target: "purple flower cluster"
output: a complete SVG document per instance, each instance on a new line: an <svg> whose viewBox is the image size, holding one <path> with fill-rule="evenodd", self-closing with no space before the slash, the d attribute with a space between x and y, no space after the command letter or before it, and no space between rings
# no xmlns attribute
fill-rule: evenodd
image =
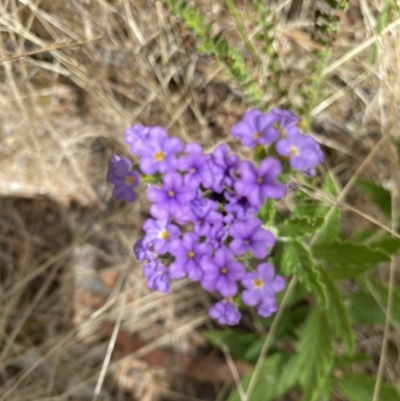
<svg viewBox="0 0 400 401"><path fill-rule="evenodd" d="M322 153L316 141L310 136L302 135L296 125L299 119L286 110L275 109L265 114L258 110L250 110L232 129L232 135L241 138L243 145L252 147L275 144L276 152L263 160L257 165L250 161L241 159L225 144L218 145L211 153L205 153L198 143L189 143L185 147L178 138L169 137L165 129L159 126L149 127L136 124L125 132L125 140L134 156L140 159L134 167L129 159L113 156L110 162L108 180L114 184L113 194L117 198L132 202L136 199L135 191L140 181L151 183L147 190L147 197L150 202L150 217L143 224L144 236L136 242L133 249L137 259L144 262L143 271L149 288L165 293L170 290L171 281L186 277L199 283L203 289L211 293L218 293L223 298L209 310L210 315L222 324L234 325L240 322L241 314L236 303L241 299L245 305L255 307L259 316L268 317L277 310L275 294L284 289L284 278L276 275L273 266L264 262L275 242L275 236L262 225L262 221L257 217L258 210L268 198L281 199L287 193L287 187L279 181L283 168L278 156L288 157L290 166L309 175L322 159ZM255 271L250 268L252 259L262 260Z"/></svg>
<svg viewBox="0 0 400 401"><path fill-rule="evenodd" d="M281 156L289 159L289 163L292 168L301 172L308 177L315 175L315 167L323 161L323 154L319 145L311 135L303 135L297 125L300 119L287 110L282 110L276 108L267 113L263 113L258 110L251 110L245 113L241 121L234 125L231 129L231 135L240 138L243 145L252 148L262 145L271 145L275 142L275 150Z"/></svg>

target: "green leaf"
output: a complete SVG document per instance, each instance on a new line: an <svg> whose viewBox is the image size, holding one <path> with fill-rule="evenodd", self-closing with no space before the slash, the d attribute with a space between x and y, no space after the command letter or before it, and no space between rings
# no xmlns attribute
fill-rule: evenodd
<svg viewBox="0 0 400 401"><path fill-rule="evenodd" d="M322 191L327 195L331 197L335 197L336 198L339 194L340 190L336 179L332 173L328 173L324 178L324 181L322 187ZM316 209L316 215L324 217L328 213L332 207L331 203L327 201L321 201Z"/></svg>
<svg viewBox="0 0 400 401"><path fill-rule="evenodd" d="M385 325L385 314L371 294L367 294L360 292L353 294L346 300L346 305L348 309L349 316L353 324L378 324Z"/></svg>
<svg viewBox="0 0 400 401"><path fill-rule="evenodd" d="M284 337L296 339L298 338L298 328L305 320L308 315L310 308L309 304L299 306L295 306L289 309L285 309L281 318L279 326L272 339L271 344L271 350L278 340ZM264 336L253 343L244 356L245 360L251 363L255 363L265 340ZM264 319L260 319L261 323L266 327L270 327L273 321L274 317L274 316ZM296 288L304 288L298 285Z"/></svg>
<svg viewBox="0 0 400 401"><path fill-rule="evenodd" d="M379 240L369 244L370 247L375 249L379 249L383 250L386 254L391 255L393 255L397 253L400 248L400 239L387 236L387 237L382 238Z"/></svg>
<svg viewBox="0 0 400 401"><path fill-rule="evenodd" d="M373 288L372 292L358 292L351 295L346 301L346 305L348 309L351 321L355 324L379 324L384 325L388 299L388 287L380 283L370 279L368 284ZM399 324L400 321L400 287L396 285L393 289L393 298L392 319Z"/></svg>
<svg viewBox="0 0 400 401"><path fill-rule="evenodd" d="M328 328L328 323L326 319L325 311L316 307L309 316L301 333L298 345L297 356L297 362L299 370L299 374L298 378L303 391L303 400L310 401L315 401L323 388L326 386L326 381L330 374L333 365L334 357L334 351L332 345L332 336L331 332Z"/></svg>
<svg viewBox="0 0 400 401"><path fill-rule="evenodd" d="M329 214L320 229L317 233L317 239L315 242L315 244L327 243L334 242L338 236L340 231L341 212L338 208L334 207L334 209Z"/></svg>
<svg viewBox="0 0 400 401"><path fill-rule="evenodd" d="M344 300L335 283L324 269L320 268L320 274L321 280L324 284L327 296L327 314L326 316L330 325L336 334L341 340L345 349L346 353L351 354L354 349L355 336L351 328L348 312L344 304Z"/></svg>
<svg viewBox="0 0 400 401"><path fill-rule="evenodd" d="M258 215L261 220L262 221L264 226L269 227L273 225L276 207L276 203L275 200L271 199L267 199L260 209Z"/></svg>
<svg viewBox="0 0 400 401"><path fill-rule="evenodd" d="M283 244L283 249L282 254L280 258L280 271L283 275L288 276L297 272L297 268L298 256L296 253L296 247L293 240Z"/></svg>
<svg viewBox="0 0 400 401"><path fill-rule="evenodd" d="M326 305L326 290L320 279L320 274L313 261L309 249L304 244L296 240L291 240L285 244L285 246L282 257L282 264L281 269L284 274L288 275L294 273L296 274L300 282L304 285L306 289L312 293L321 304Z"/></svg>
<svg viewBox="0 0 400 401"><path fill-rule="evenodd" d="M322 217L313 218L307 217L292 217L291 219L285 220L283 224L279 229L279 235L285 237L301 237L309 235L316 231L320 227L321 227L324 221Z"/></svg>
<svg viewBox="0 0 400 401"><path fill-rule="evenodd" d="M220 330L204 331L203 334L204 336L213 346L218 348L222 345L226 346L233 357L244 360L244 357L248 349L256 342L258 338L254 334L250 333L242 332L238 330L229 329L227 330Z"/></svg>
<svg viewBox="0 0 400 401"><path fill-rule="evenodd" d="M373 396L376 378L363 375L364 374L346 372L340 378L335 381L335 383L340 392L347 397L349 401L362 401L371 400ZM400 401L400 397L399 394L394 387L386 383L381 383L380 394L377 401Z"/></svg>
<svg viewBox="0 0 400 401"><path fill-rule="evenodd" d="M293 357L289 358L281 354L277 353L266 357L261 366L260 375L259 373L251 398L247 401L271 401L282 395L291 388L295 386L298 373L298 368ZM242 384L245 391L246 391L254 371L252 368L242 379ZM240 396L237 390L234 390L229 397L227 401L241 401Z"/></svg>
<svg viewBox="0 0 400 401"><path fill-rule="evenodd" d="M315 200L310 198L309 195L304 192L305 191L298 190L296 193L296 199L293 212L293 216L302 217L308 217L312 218L315 217L316 209L316 204Z"/></svg>
<svg viewBox="0 0 400 401"><path fill-rule="evenodd" d="M380 263L390 261L390 256L386 254L383 250L371 248L365 245L353 244L349 242L343 242L335 241L328 244L317 244L312 249L313 256L317 259L327 261L333 268L331 272L332 277L339 279L347 278L351 278L372 268Z"/></svg>
<svg viewBox="0 0 400 401"><path fill-rule="evenodd" d="M354 354L350 356L344 355L336 355L335 362L334 364L335 368L342 368L350 365L363 363L367 363L371 361L371 357L363 353L354 353Z"/></svg>
<svg viewBox="0 0 400 401"><path fill-rule="evenodd" d="M377 233L377 230L375 229L364 229L366 230L361 230L353 233L352 235L351 233L351 241L357 243L362 243L367 240L373 235Z"/></svg>
<svg viewBox="0 0 400 401"><path fill-rule="evenodd" d="M365 195L380 208L381 211L389 218L391 217L392 201L390 192L379 185L372 181L358 179L355 186L359 191Z"/></svg>
<svg viewBox="0 0 400 401"><path fill-rule="evenodd" d="M328 243L332 242L337 238L340 231L341 211L337 207L326 201L321 201L316 210L316 216L324 217L325 219L324 223L320 229L317 233L315 242L316 244L323 243ZM339 193L339 189L335 179L333 175L330 173L325 176L322 190L323 189L324 193L332 197L337 197Z"/></svg>

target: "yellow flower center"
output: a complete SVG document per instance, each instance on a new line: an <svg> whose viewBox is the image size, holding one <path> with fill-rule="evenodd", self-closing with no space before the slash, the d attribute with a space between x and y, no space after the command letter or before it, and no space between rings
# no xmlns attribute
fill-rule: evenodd
<svg viewBox="0 0 400 401"><path fill-rule="evenodd" d="M164 160L165 158L165 154L163 152L159 151L154 154L154 159L156 162L160 162Z"/></svg>
<svg viewBox="0 0 400 401"><path fill-rule="evenodd" d="M196 254L192 251L189 251L187 254L188 259L193 259L195 255Z"/></svg>
<svg viewBox="0 0 400 401"><path fill-rule="evenodd" d="M256 289L262 288L264 284L261 278L260 278L253 280L253 282L254 288L258 288Z"/></svg>
<svg viewBox="0 0 400 401"><path fill-rule="evenodd" d="M175 196L175 192L173 190L169 190L168 192L168 196L172 198L173 197Z"/></svg>
<svg viewBox="0 0 400 401"><path fill-rule="evenodd" d="M127 176L125 180L128 185L130 185L134 183L135 181L135 177L133 176Z"/></svg>
<svg viewBox="0 0 400 401"><path fill-rule="evenodd" d="M259 132L257 132L253 134L253 139L256 140L260 139L261 137L261 133Z"/></svg>
<svg viewBox="0 0 400 401"><path fill-rule="evenodd" d="M258 177L256 180L257 184L262 184L263 182L263 178L262 177Z"/></svg>
<svg viewBox="0 0 400 401"><path fill-rule="evenodd" d="M291 146L288 151L292 156L297 156L299 153L298 149L296 147L292 146Z"/></svg>
<svg viewBox="0 0 400 401"><path fill-rule="evenodd" d="M220 274L224 275L227 274L228 270L226 267L222 267L221 269L220 267Z"/></svg>
<svg viewBox="0 0 400 401"><path fill-rule="evenodd" d="M163 229L160 233L159 236L161 239L166 240L169 238L169 234L167 230Z"/></svg>

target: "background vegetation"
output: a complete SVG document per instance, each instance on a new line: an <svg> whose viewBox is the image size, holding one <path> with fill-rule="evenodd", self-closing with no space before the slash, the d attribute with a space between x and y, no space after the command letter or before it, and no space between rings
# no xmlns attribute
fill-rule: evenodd
<svg viewBox="0 0 400 401"><path fill-rule="evenodd" d="M33 400L244 400L246 395L252 400L398 400L400 292L397 271L399 188L398 129L400 82L399 15L396 1L275 1L90 0L0 0L0 401ZM195 286L182 281L166 296L148 291L131 249L147 210L144 196L133 205L117 204L112 198L105 177L111 153L127 154L122 133L130 124L161 125L184 140L197 140L209 148L225 141L248 157L229 136L229 127L251 106L289 108L302 116L304 129L312 132L325 149L326 161L313 182L301 182L279 206L274 223L280 226L281 237L290 238L276 250L275 263L291 281L282 309L274 318L259 320L248 312L240 329L224 330L210 323L207 311L212 301ZM262 218L272 224L270 210L266 207Z"/></svg>

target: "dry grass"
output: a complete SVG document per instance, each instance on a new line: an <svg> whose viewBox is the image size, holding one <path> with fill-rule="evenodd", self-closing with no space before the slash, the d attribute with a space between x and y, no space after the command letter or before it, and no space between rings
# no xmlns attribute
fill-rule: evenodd
<svg viewBox="0 0 400 401"><path fill-rule="evenodd" d="M142 197L133 205L119 205L112 200L105 179L108 159L112 153L127 153L121 137L124 129L134 122L166 126L170 132L186 140L199 141L209 148L219 141L228 141L229 128L248 107L240 92L210 58L197 55L193 41L158 1L100 0L0 0L0 359L0 401L58 400L92 400L223 399L227 388L215 386L210 394L190 384L172 378L167 369L153 367L138 358L160 347L172 349L179 365L180 355L193 353L204 342L196 330L208 322L206 313L209 301L197 287L182 281L167 297L148 291L131 250L146 214L146 200ZM395 157L391 143L385 139L377 149L380 138L399 135L396 127L400 111L400 36L397 30L398 21L381 37L374 39L378 46L378 59L374 65L367 64L365 52L350 52L369 40L377 13L375 2L353 0L343 24L342 32L335 44L334 59L343 61L326 70L328 86L322 103L313 110L318 137L325 146L328 168L335 172L344 186L357 175L375 179L392 190L396 205L400 205L398 165L388 162ZM290 95L299 102L297 90L306 72L305 63L312 47L312 13L306 0L299 20L287 19L290 5L275 7L279 33L277 43ZM198 1L214 22L213 28L233 40L240 37L222 1ZM113 351L118 327L147 341L145 347L122 359ZM398 330L387 327L385 334L391 345L379 374L395 383L399 343ZM377 328L375 334L359 332L359 347L378 357L381 352L382 330ZM347 186L342 201L379 220L376 210ZM349 211L343 230L350 232L371 222ZM254 34L249 1L237 2L249 32ZM114 336L106 336L101 326L104 321L115 324ZM388 270L382 269L382 280L388 280ZM377 361L370 369L377 371Z"/></svg>

